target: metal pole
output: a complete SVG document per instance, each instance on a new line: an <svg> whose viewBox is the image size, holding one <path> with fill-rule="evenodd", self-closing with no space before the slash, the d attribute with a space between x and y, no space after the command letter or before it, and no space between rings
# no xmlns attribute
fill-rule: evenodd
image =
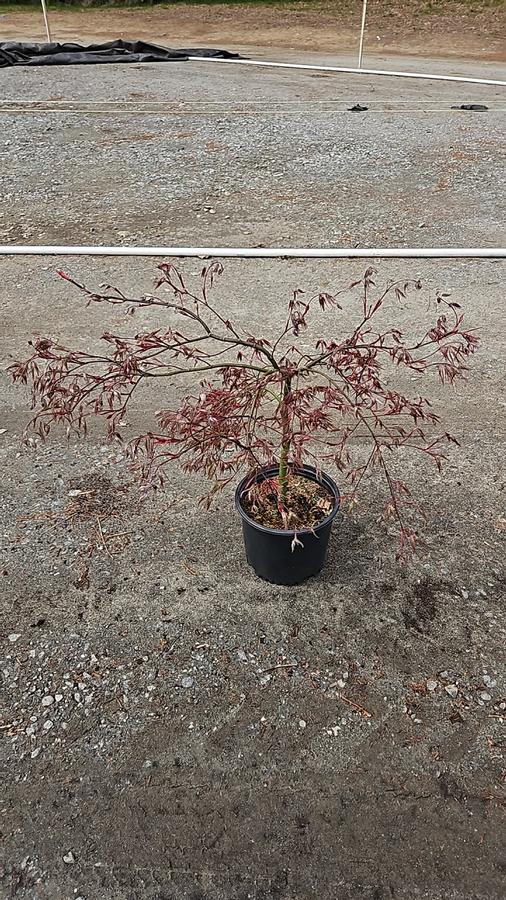
<svg viewBox="0 0 506 900"><path fill-rule="evenodd" d="M366 24L367 0L363 0L362 16L360 37L359 50L358 65L358 69L362 68L363 49L364 43L364 36Z"/></svg>
<svg viewBox="0 0 506 900"><path fill-rule="evenodd" d="M411 258L424 259L493 259L506 258L506 248L338 248L334 249L322 248L246 248L206 247L159 247L155 246L139 247L111 246L49 246L27 245L0 245L0 256L43 256L138 257L208 257L231 258L282 258L327 259Z"/></svg>
<svg viewBox="0 0 506 900"><path fill-rule="evenodd" d="M51 37L50 27L49 24L46 4L46 0L41 0L42 9L44 18L47 40L48 43L51 43L52 38Z"/></svg>
<svg viewBox="0 0 506 900"><path fill-rule="evenodd" d="M213 57L209 58L188 56L189 60L204 63L218 63L224 65L250 65L275 68L358 74L378 76L392 76L430 80L468 83L506 87L506 80L499 80L485 79L462 76L446 75L384 70L360 69L356 68L306 64L284 63L245 59L228 59Z"/></svg>

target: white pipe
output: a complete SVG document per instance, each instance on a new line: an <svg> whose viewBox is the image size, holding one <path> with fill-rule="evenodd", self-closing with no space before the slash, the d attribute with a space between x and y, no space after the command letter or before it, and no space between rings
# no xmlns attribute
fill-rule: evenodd
<svg viewBox="0 0 506 900"><path fill-rule="evenodd" d="M304 64L282 63L244 59L226 59L214 57L198 57L188 56L189 60L208 63L214 63L244 65L291 69L347 73L380 76L389 76L442 81L471 83L485 85L492 85L506 87L506 81L500 80L484 79L460 76L405 72L400 71L378 70Z"/></svg>
<svg viewBox="0 0 506 900"><path fill-rule="evenodd" d="M43 13L48 43L51 43L51 35L48 17L46 5L46 0L41 0L42 9Z"/></svg>
<svg viewBox="0 0 506 900"><path fill-rule="evenodd" d="M73 246L4 245L0 245L0 256L68 256L151 257L198 257L243 258L292 258L315 259L390 258L451 259L506 258L506 248L338 248L334 249L324 248L271 248L177 247Z"/></svg>
<svg viewBox="0 0 506 900"><path fill-rule="evenodd" d="M358 69L362 68L363 51L364 41L364 36L366 24L367 0L363 0L362 16L360 37L359 50L358 65Z"/></svg>

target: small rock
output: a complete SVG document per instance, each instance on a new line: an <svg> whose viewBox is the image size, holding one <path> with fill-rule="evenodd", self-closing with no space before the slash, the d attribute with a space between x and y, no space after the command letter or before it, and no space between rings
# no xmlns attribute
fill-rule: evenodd
<svg viewBox="0 0 506 900"><path fill-rule="evenodd" d="M484 675L483 677L483 681L486 686L490 688L492 688L496 686L497 685L497 681L490 676L488 675Z"/></svg>
<svg viewBox="0 0 506 900"><path fill-rule="evenodd" d="M301 729L305 729L307 724L305 720L301 719L300 719L298 724Z"/></svg>
<svg viewBox="0 0 506 900"><path fill-rule="evenodd" d="M458 694L458 686L454 684L450 684L445 686L445 690L447 694L448 694L453 698L455 698Z"/></svg>
<svg viewBox="0 0 506 900"><path fill-rule="evenodd" d="M8 637L9 642L14 643L21 637L21 633L10 633Z"/></svg>
<svg viewBox="0 0 506 900"><path fill-rule="evenodd" d="M237 655L240 661L245 662L247 662L248 658L246 652L241 648L237 651Z"/></svg>
<svg viewBox="0 0 506 900"><path fill-rule="evenodd" d="M462 588L461 592L463 599L467 600L469 597L469 593L467 590L463 589Z"/></svg>
<svg viewBox="0 0 506 900"><path fill-rule="evenodd" d="M63 695L61 694L55 694L55 700L57 703L61 702L62 699L63 701Z"/></svg>
<svg viewBox="0 0 506 900"><path fill-rule="evenodd" d="M38 756L41 751L41 748L35 748L30 754L32 759L34 759Z"/></svg>
<svg viewBox="0 0 506 900"><path fill-rule="evenodd" d="M54 697L51 695L47 695L42 698L41 705L45 707L52 705L54 701Z"/></svg>
<svg viewBox="0 0 506 900"><path fill-rule="evenodd" d="M343 679L338 679L337 682L337 686L342 689L342 688L346 687L346 681Z"/></svg>
<svg viewBox="0 0 506 900"><path fill-rule="evenodd" d="M479 697L485 702L487 702L491 700L492 699L491 695L487 692L483 691L479 693Z"/></svg>
<svg viewBox="0 0 506 900"><path fill-rule="evenodd" d="M53 723L54 724L52 720L46 720L43 725L44 730L48 731L49 730L53 727Z"/></svg>
<svg viewBox="0 0 506 900"><path fill-rule="evenodd" d="M63 855L63 861L68 864L73 864L75 861L75 857L72 851L69 851L67 854Z"/></svg>
<svg viewBox="0 0 506 900"><path fill-rule="evenodd" d="M428 680L427 680L426 684L428 691L432 692L435 691L438 685L438 682L434 680L430 679Z"/></svg>
<svg viewBox="0 0 506 900"><path fill-rule="evenodd" d="M183 688L191 688L194 684L194 680L192 676L183 676L180 683Z"/></svg>

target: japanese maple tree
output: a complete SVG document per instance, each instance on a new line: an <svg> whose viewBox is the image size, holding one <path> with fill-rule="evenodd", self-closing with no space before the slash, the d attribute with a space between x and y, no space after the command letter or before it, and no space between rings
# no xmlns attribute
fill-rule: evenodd
<svg viewBox="0 0 506 900"><path fill-rule="evenodd" d="M396 282L377 289L374 268L342 291L310 295L298 290L287 300L285 323L276 337L254 334L230 319L226 311L211 297L214 282L224 269L218 261L203 268L197 287L190 284L173 263L163 263L154 293L132 298L117 288L90 289L63 272L58 273L86 296L88 303L123 305L129 313L148 309L157 313L158 327L125 337L105 331L103 353L89 353L45 337L36 341L28 358L9 367L14 380L31 384L34 413L27 430L27 439L46 438L53 424L64 425L68 434L85 432L89 418L105 419L109 438L121 441L128 408L135 393L147 382L157 378L162 392L166 381L192 375L196 388L174 406L164 405L156 414L156 423L128 443L128 451L143 482L152 485L161 481L166 464L177 460L186 472L202 472L211 480L210 497L244 470L258 471L275 463L279 474L270 487L276 491L284 522L290 526L290 511L286 507L288 478L305 462L321 470L322 465L331 463L347 478L352 501L367 472L381 470L389 490L385 513L398 519L402 549L415 546L417 534L410 515L415 507L408 485L391 471L392 451L408 450L426 457L440 469L448 442L457 442L442 428L426 397L411 397L393 387L396 369L422 376L435 375L444 385L462 378L477 344L477 335L465 328L460 305L439 292L433 300L430 325L414 336L406 336L395 324L397 306L409 292L421 290L420 282ZM345 330L339 323L344 302L355 314L355 325ZM388 306L393 326L376 326ZM315 323L326 336L310 336Z"/></svg>

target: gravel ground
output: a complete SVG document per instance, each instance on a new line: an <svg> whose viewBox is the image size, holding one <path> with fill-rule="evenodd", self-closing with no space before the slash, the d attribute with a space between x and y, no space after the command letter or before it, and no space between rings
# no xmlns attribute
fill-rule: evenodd
<svg viewBox="0 0 506 900"><path fill-rule="evenodd" d="M422 277L423 299L398 311L401 328L423 321L426 297L438 287L448 288L480 331L483 344L467 383L457 392L434 391L434 405L461 442L442 477L402 461L427 511L428 554L401 569L394 561L395 542L377 523L381 484L370 481L362 505L335 528L327 567L319 578L295 589L260 582L246 567L230 492L210 514L195 504L204 486L174 470L162 495L145 503L127 477L120 455L96 432L83 445L56 439L33 453L18 442L27 415L26 394L2 375L0 446L2 469L2 701L4 850L0 896L22 900L212 900L282 898L286 900L496 900L503 896L504 716L506 473L504 264L492 261L379 263L379 278ZM504 98L499 89L268 72L203 64L3 72L0 239L7 242L454 246L499 245L504 242L500 185ZM151 287L154 266L149 260L47 260L0 259L1 360L23 353L32 334L48 334L92 348L103 330L129 327L117 309L87 308L54 274L61 265L92 284L107 281L142 291ZM268 334L282 321L282 299L298 286L332 288L364 272L359 263L229 261L218 296L226 311ZM149 391L132 413L131 432L147 425L161 398ZM4 111L27 101L74 103L80 112ZM462 102L487 103L487 114L449 110ZM501 74L501 67L468 66L471 71ZM370 107L364 114L346 112L355 101ZM183 268L196 275L201 265L192 259Z"/></svg>

